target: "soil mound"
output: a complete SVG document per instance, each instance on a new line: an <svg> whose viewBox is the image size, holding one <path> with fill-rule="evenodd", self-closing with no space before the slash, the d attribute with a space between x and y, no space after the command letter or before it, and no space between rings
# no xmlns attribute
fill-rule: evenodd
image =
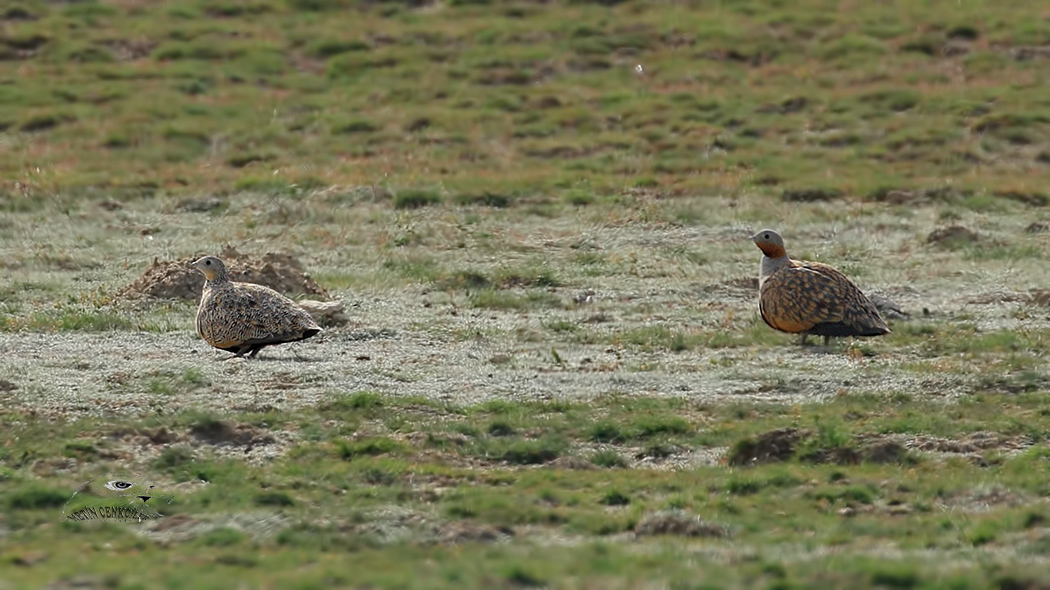
<svg viewBox="0 0 1050 590"><path fill-rule="evenodd" d="M306 294L328 300L328 293L308 275L297 258L285 254L267 253L260 259L241 254L232 247L226 247L219 256L226 263L230 280L267 286L283 294ZM200 300L204 279L200 273L191 268L190 264L206 254L200 254L185 259L161 262L156 259L142 276L120 290L116 295L116 299L134 299L147 298Z"/></svg>

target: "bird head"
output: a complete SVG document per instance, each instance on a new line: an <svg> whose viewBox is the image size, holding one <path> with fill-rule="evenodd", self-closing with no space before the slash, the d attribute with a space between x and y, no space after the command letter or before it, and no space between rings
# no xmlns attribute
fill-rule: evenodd
<svg viewBox="0 0 1050 590"><path fill-rule="evenodd" d="M777 258L786 255L783 239L777 232L769 229L763 229L750 238L764 254L771 258Z"/></svg>
<svg viewBox="0 0 1050 590"><path fill-rule="evenodd" d="M226 276L226 269L223 262L218 258L211 256L205 256L194 262L191 266L195 269L203 274L208 281L212 281Z"/></svg>

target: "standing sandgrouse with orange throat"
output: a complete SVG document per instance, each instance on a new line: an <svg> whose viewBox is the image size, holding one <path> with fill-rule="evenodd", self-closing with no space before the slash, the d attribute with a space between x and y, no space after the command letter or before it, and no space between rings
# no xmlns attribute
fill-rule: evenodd
<svg viewBox="0 0 1050 590"><path fill-rule="evenodd" d="M875 306L844 274L829 265L813 262L793 260L787 256L782 237L774 231L766 229L759 232L751 238L762 251L759 280L760 300L760 312L764 321L775 330L800 335L800 344L805 345L809 335L823 336L826 346L832 337L853 336L877 336L890 332Z"/></svg>

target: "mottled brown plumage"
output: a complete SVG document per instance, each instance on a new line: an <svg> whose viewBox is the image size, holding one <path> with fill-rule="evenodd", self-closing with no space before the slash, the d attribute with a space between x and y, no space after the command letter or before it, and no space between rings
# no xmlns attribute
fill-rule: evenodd
<svg viewBox="0 0 1050 590"><path fill-rule="evenodd" d="M206 280L196 318L197 333L212 346L242 356L247 353L252 358L265 346L298 341L311 337L322 331L309 314L288 298L267 287L255 284L229 281L225 265L216 257L206 256L195 262L192 266L202 273Z"/></svg>
<svg viewBox="0 0 1050 590"><path fill-rule="evenodd" d="M800 334L800 344L805 344L808 335L824 336L826 345L833 336L877 336L890 332L873 303L843 274L827 264L789 259L782 238L773 230L762 230L751 238L764 253L760 267L760 312L763 319L770 327L783 332Z"/></svg>

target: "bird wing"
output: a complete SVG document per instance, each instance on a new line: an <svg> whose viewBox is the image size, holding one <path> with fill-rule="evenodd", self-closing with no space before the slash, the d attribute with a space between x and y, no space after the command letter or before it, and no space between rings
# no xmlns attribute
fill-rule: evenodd
<svg viewBox="0 0 1050 590"><path fill-rule="evenodd" d="M213 293L207 311L208 316L203 326L208 333L206 339L214 346L224 349L251 341L270 338L273 332L272 322L268 321L266 307L257 295L250 290L235 288L220 289Z"/></svg>
<svg viewBox="0 0 1050 590"><path fill-rule="evenodd" d="M849 307L856 304L857 295L863 296L854 284L838 270L824 264L793 261L793 266L781 269L766 279L763 284L760 299L760 309L763 319L772 327L783 331L796 333L808 330L818 324L843 322L847 316Z"/></svg>
<svg viewBox="0 0 1050 590"><path fill-rule="evenodd" d="M236 291L242 302L243 318L247 325L245 342L259 342L280 341L300 337L305 329L318 328L310 315L289 298L265 286L245 283L238 283Z"/></svg>
<svg viewBox="0 0 1050 590"><path fill-rule="evenodd" d="M840 296L843 306L845 318L849 324L860 320L860 316L865 316L879 324L885 326L877 307L871 299L866 295L848 278L838 270L826 264L814 262L803 262L800 265L813 269L835 280L842 290Z"/></svg>

